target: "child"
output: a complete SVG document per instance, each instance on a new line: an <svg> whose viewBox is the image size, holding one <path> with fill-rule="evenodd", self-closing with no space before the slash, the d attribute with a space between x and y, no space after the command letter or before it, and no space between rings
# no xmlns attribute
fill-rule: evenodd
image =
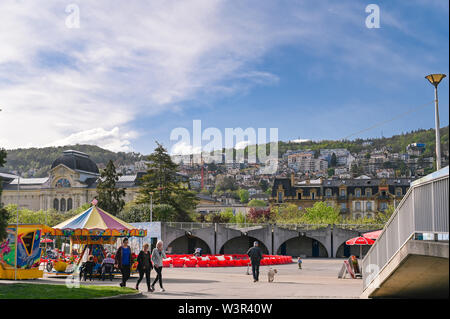
<svg viewBox="0 0 450 319"><path fill-rule="evenodd" d="M95 265L94 258L91 254L91 256L89 256L88 260L84 265L84 281L86 281L87 277L88 273L89 275L90 281L92 281L92 277L94 268L96 264Z"/></svg>
<svg viewBox="0 0 450 319"><path fill-rule="evenodd" d="M299 269L302 269L302 261L300 257L298 257L298 265Z"/></svg>

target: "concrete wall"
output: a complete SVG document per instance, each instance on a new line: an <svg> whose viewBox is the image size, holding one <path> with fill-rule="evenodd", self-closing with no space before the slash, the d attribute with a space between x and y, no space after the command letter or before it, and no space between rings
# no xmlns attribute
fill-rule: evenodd
<svg viewBox="0 0 450 319"><path fill-rule="evenodd" d="M164 223L161 223L161 237L167 247L178 238L186 237L175 242L176 248L179 253L193 253L189 251L181 251L188 248L188 239L186 235L198 238L198 247L203 247L204 254L209 250L212 254L227 253L245 253L252 244L254 240L258 240L265 253L272 254L280 253L281 246L286 242L286 254L294 256L304 255L307 256L313 256L313 246L315 241L317 241L319 250L318 257L343 257L345 241L361 234L357 231L337 228L331 229L331 226L315 230L310 230L299 228L296 230L292 230L269 225L262 226L258 228L240 229L227 228L226 225L218 224L207 228L195 229L181 229L169 227ZM351 254L359 256L359 245L351 248ZM369 247L363 247L364 254Z"/></svg>

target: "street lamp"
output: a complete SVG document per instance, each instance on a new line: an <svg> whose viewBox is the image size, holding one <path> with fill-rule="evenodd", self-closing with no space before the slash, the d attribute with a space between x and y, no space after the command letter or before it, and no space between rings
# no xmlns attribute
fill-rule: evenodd
<svg viewBox="0 0 450 319"><path fill-rule="evenodd" d="M444 74L430 74L425 77L435 88L435 119L436 141L436 169L439 170L441 169L441 158L440 137L440 130L438 104L438 97L437 88L442 79L446 77L446 75Z"/></svg>
<svg viewBox="0 0 450 319"><path fill-rule="evenodd" d="M153 202L152 198L153 196L153 192L150 192L150 221L152 224L152 218Z"/></svg>

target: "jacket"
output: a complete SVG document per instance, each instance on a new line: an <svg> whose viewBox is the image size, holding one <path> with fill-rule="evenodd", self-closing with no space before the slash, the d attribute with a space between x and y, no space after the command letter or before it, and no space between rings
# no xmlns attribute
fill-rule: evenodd
<svg viewBox="0 0 450 319"><path fill-rule="evenodd" d="M154 248L152 254L152 261L155 267L162 267L163 265L163 259L167 258L165 253L164 250L160 251L156 248Z"/></svg>
<svg viewBox="0 0 450 319"><path fill-rule="evenodd" d="M247 255L250 257L252 264L259 264L261 259L263 258L263 255L261 249L257 246L253 246L255 247L252 247L248 250Z"/></svg>
<svg viewBox="0 0 450 319"><path fill-rule="evenodd" d="M146 255L142 249L139 254L137 258L138 265L137 268L139 270L143 270L144 268L145 263L145 259L148 259L148 262L150 270L153 269L152 261L151 260L151 255L149 251Z"/></svg>
<svg viewBox="0 0 450 319"><path fill-rule="evenodd" d="M115 257L115 264L117 264L120 269L122 266L122 246L120 246L117 251ZM130 268L132 265L132 254L131 249L128 245L128 248L130 248L130 258L129 262Z"/></svg>

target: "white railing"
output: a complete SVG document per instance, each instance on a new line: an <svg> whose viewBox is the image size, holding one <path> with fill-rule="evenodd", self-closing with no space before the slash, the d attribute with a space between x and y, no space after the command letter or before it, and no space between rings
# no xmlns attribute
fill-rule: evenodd
<svg viewBox="0 0 450 319"><path fill-rule="evenodd" d="M449 193L449 168L448 166L421 179L412 182L410 188L383 229L375 243L368 252L362 262L363 281L363 289L367 288L389 262L392 257L403 247L410 238L421 238L433 240L442 235L448 240L449 226L449 203L448 199Z"/></svg>

